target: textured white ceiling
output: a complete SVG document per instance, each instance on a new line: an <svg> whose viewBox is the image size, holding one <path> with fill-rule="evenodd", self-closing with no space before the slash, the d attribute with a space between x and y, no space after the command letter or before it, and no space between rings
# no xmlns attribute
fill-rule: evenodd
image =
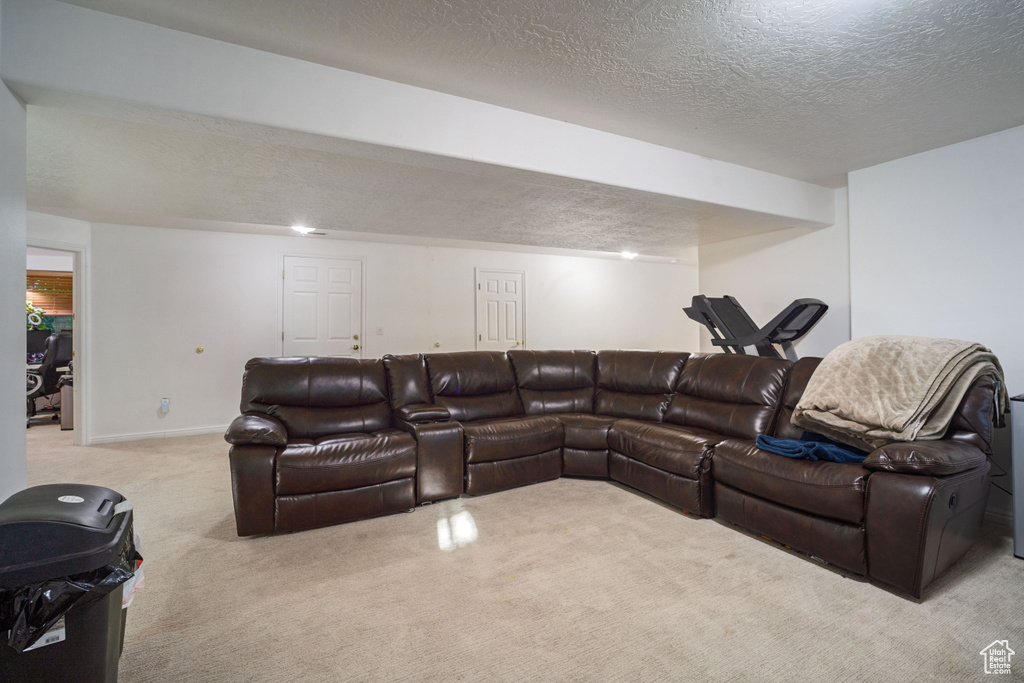
<svg viewBox="0 0 1024 683"><path fill-rule="evenodd" d="M1024 123L1024 0L389 0L71 0L75 4L221 40L308 60L571 122L819 184L841 187L849 171Z"/></svg>
<svg viewBox="0 0 1024 683"><path fill-rule="evenodd" d="M843 186L848 171L1024 123L1024 0L289 0L71 0L75 4L179 30L521 110L824 185ZM34 106L29 107L29 206L92 220L133 221L168 219L282 225L303 222L323 228L376 234L430 236L549 247L675 255L694 245L782 227L755 216L713 214L657 196L479 165L402 160L401 155L361 152L357 146L221 121L169 121L160 116L115 116Z"/></svg>
<svg viewBox="0 0 1024 683"><path fill-rule="evenodd" d="M30 106L28 120L28 203L33 208L90 220L161 225L167 216L204 225L215 222L287 226L298 223L325 230L461 240L607 252L629 250L652 256L679 257L699 241L720 240L782 227L761 217L735 212L726 219L668 197L477 164L439 161L432 167L355 155L359 148L325 139L221 121L179 118L174 126L117 120L61 109ZM219 132L196 132L199 125Z"/></svg>

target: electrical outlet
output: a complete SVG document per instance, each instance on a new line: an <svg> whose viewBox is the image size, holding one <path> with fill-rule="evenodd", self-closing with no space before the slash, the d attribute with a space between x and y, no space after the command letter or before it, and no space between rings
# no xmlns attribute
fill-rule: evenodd
<svg viewBox="0 0 1024 683"><path fill-rule="evenodd" d="M161 400L160 409L161 413L166 414L169 412L170 398L162 398Z"/></svg>
<svg viewBox="0 0 1024 683"><path fill-rule="evenodd" d="M384 327L382 326L377 326L376 329L376 334L379 335L383 335L384 333Z"/></svg>

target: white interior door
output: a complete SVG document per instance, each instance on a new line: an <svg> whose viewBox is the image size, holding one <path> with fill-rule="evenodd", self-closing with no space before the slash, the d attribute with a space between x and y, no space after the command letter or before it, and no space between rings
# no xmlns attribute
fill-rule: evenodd
<svg viewBox="0 0 1024 683"><path fill-rule="evenodd" d="M477 350L489 350L504 351L523 346L525 342L524 321L524 298L525 273L521 271L499 271L476 269L477 318L477 338L476 346Z"/></svg>
<svg viewBox="0 0 1024 683"><path fill-rule="evenodd" d="M361 260L285 256L283 273L284 285L282 328L282 352L284 356L316 356L361 357L362 264Z"/></svg>

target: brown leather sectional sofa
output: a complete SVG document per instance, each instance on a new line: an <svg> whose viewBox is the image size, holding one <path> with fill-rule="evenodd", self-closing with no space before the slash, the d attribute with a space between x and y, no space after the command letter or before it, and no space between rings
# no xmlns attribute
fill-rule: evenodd
<svg viewBox="0 0 1024 683"><path fill-rule="evenodd" d="M237 529L239 536L310 528L411 509L417 505L465 494L478 495L570 475L615 480L699 517L719 517L848 571L920 597L924 588L965 553L977 536L987 503L995 384L983 377L967 392L944 440L887 445L857 464L795 460L758 450L754 442L759 433L798 439L803 432L788 420L820 359L780 360L740 355L637 351L519 351L388 356L379 360L316 358L261 358L247 363L243 380L241 413L227 430Z"/></svg>

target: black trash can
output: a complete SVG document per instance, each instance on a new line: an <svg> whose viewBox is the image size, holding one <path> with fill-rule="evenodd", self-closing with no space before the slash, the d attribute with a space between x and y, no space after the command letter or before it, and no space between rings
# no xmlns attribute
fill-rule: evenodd
<svg viewBox="0 0 1024 683"><path fill-rule="evenodd" d="M132 577L141 560L134 543L131 503L112 489L82 484L57 484L31 487L13 495L0 505L0 681L116 682L127 611L122 609L123 584Z"/></svg>

